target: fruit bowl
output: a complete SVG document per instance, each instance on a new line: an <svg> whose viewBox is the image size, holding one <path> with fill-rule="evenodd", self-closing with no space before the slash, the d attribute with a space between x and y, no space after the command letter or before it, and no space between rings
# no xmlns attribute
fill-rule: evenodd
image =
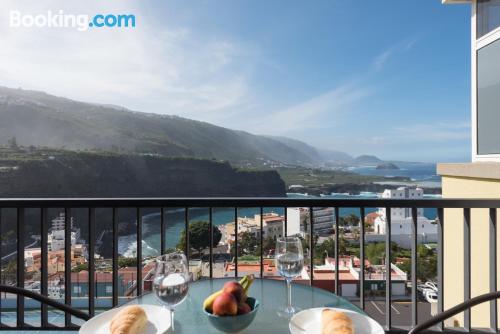
<svg viewBox="0 0 500 334"><path fill-rule="evenodd" d="M238 315L232 316L221 316L215 315L204 310L204 312L207 316L211 324L218 330L222 332L229 333L235 333L241 331L250 325L254 319L256 315L259 308L259 302L254 298L248 297L246 301L250 307L251 311L245 314Z"/></svg>

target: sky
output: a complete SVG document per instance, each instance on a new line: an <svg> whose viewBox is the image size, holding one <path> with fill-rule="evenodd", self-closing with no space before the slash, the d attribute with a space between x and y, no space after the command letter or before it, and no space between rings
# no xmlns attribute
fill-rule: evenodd
<svg viewBox="0 0 500 334"><path fill-rule="evenodd" d="M373 154L384 159L437 162L470 161L470 8L466 5L442 5L440 0L317 0L313 1L283 0L178 0L174 1L138 0L82 0L78 1L56 0L2 0L0 4L0 85L35 90L84 101L119 105L137 111L178 115L252 133L296 138L321 149L340 150L354 155ZM81 31L71 28L14 28L9 26L9 16L12 9L28 15L62 10L72 14L135 14L136 28L104 28Z"/></svg>

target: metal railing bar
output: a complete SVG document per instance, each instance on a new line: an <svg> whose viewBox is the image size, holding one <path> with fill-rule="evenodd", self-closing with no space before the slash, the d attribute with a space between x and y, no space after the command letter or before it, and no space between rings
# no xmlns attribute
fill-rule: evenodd
<svg viewBox="0 0 500 334"><path fill-rule="evenodd" d="M235 237L234 248L235 254L234 258L235 270L235 277L238 277L238 209L236 206L234 209L234 217L235 227L234 225L235 233Z"/></svg>
<svg viewBox="0 0 500 334"><path fill-rule="evenodd" d="M137 260L137 279L136 277L137 296L142 295L142 210L139 206L136 210L137 232L136 250Z"/></svg>
<svg viewBox="0 0 500 334"><path fill-rule="evenodd" d="M340 221L339 208L337 207L336 206L334 210L335 214L335 247L334 251L335 261L335 293L340 296L339 285L339 239L340 241L339 232L339 219Z"/></svg>
<svg viewBox="0 0 500 334"><path fill-rule="evenodd" d="M48 294L48 230L48 208L41 208L41 247L41 282L40 291L42 295L47 296ZM47 304L43 303L41 305L41 326L45 327L49 325L48 318L48 311Z"/></svg>
<svg viewBox="0 0 500 334"><path fill-rule="evenodd" d="M282 207L285 202L287 207L340 207L349 208L372 207L410 207L414 206L420 208L487 208L500 207L500 199L341 199L319 198L308 199L279 197L272 198L172 198L98 198L38 199L34 198L20 199L0 199L0 207L30 208L35 207L40 208L61 207L84 208L92 207L97 208L117 207L130 208L155 208L163 206L167 208L188 207L243 207L247 208L256 207Z"/></svg>
<svg viewBox="0 0 500 334"><path fill-rule="evenodd" d="M385 208L386 214L386 250L385 259L386 269L385 267L386 273L386 296L385 309L386 317L385 315L386 329L389 332L391 328L391 315L392 309L391 302L392 294L391 273L392 275L391 266L391 221L392 217L391 216L391 208Z"/></svg>
<svg viewBox="0 0 500 334"><path fill-rule="evenodd" d="M17 211L17 275L17 287L24 288L24 261L25 263L24 255L25 241L24 243L25 232L24 234L25 220L25 212L24 208L18 208ZM24 297L18 295L17 300L17 327L25 325L24 320Z"/></svg>
<svg viewBox="0 0 500 334"><path fill-rule="evenodd" d="M437 271L438 277L438 314L443 313L444 311L444 285L443 281L444 277L444 219L444 208L439 208L437 212L438 216L438 243L437 247L438 263ZM444 324L445 323L441 322L437 325L439 330L444 330Z"/></svg>
<svg viewBox="0 0 500 334"><path fill-rule="evenodd" d="M365 229L364 225L365 209L364 207L360 207L360 280L359 278L360 284L360 308L364 310L365 308L365 285L364 287L365 281Z"/></svg>
<svg viewBox="0 0 500 334"><path fill-rule="evenodd" d="M160 209L160 228L161 230L160 235L161 239L160 244L160 253L163 255L165 252L166 247L165 242L165 232L166 234L165 227L165 216L164 209L162 206Z"/></svg>
<svg viewBox="0 0 500 334"><path fill-rule="evenodd" d="M417 242L418 214L417 207L412 207L411 210L412 223L411 234L412 239L411 246L411 299L412 303L411 314L411 326L414 327L418 324L418 316L417 284Z"/></svg>
<svg viewBox="0 0 500 334"><path fill-rule="evenodd" d="M264 257L263 250L263 207L260 207L260 277L263 278L264 267L263 260L263 255Z"/></svg>
<svg viewBox="0 0 500 334"><path fill-rule="evenodd" d="M408 334L416 334L441 322L447 319L464 311L468 310L472 307L491 300L500 298L500 291L496 291L474 297L460 304L456 305L445 311L423 322L417 326L412 329ZM444 332L451 333L463 333L462 328L457 330L447 330ZM478 330L474 333L485 333L485 331ZM427 333L432 331L426 331Z"/></svg>
<svg viewBox="0 0 500 334"><path fill-rule="evenodd" d="M412 286L411 297L412 304L411 315L411 325L414 329L418 322L417 278L418 262L418 207L426 208L433 201L437 203L438 229L438 313L442 313L444 308L444 266L444 208L454 208L464 201L468 204L463 206L464 246L464 301L471 298L471 208L480 208L489 203L496 203L500 205L500 200L458 200L347 200L352 203L345 206L350 208L356 205L370 203L377 207L385 207L387 212L385 265L386 279L385 314L386 328L390 333L398 328L391 328L391 304L392 300L391 281L391 223L390 216L391 208L403 206L404 201L410 203L412 219L411 246L411 282ZM71 213L74 208L83 208L85 203L89 212L89 273L89 296L88 313L91 317L95 311L95 264L94 260L95 242L95 210L111 203L117 199L99 199L93 204L94 199L71 199L77 202L66 201L59 199L48 199L40 206L41 216L41 291L47 293L48 287L48 232L49 228L48 209L55 207L62 207L65 213L65 244L64 301L70 307L72 298L71 283L72 248L71 239ZM240 207L257 207L256 203L265 203L270 206L277 201L282 204L275 206L284 208L284 233L288 236L288 207L294 207L293 199L248 199L210 199L200 198L188 203L216 203L209 206L210 234L210 277L213 277L213 207L226 207L223 203L234 203L235 231L235 276L238 277L238 211ZM34 208L40 199L22 201L23 205L17 207L6 203L15 203L9 200L0 200L0 227L1 223L1 211L4 207L14 207L17 211L17 256L18 269L16 274L18 287L24 287L25 272L24 268L25 222L28 213L24 210ZM496 229L497 209L489 206L489 291L497 291L497 250ZM365 244L366 231L364 222L365 206L359 206L360 216L360 306L364 309L366 304L365 279L365 259L366 255ZM344 203L338 200L321 201L300 199L309 208L310 232L309 238L310 250L310 284L314 286L314 239L315 202L324 207L330 207L327 203ZM142 227L143 221L141 208L158 208L153 202L145 205L135 207L137 218L137 294L142 294ZM113 206L113 305L118 304L118 278L118 226L117 209ZM335 210L335 292L340 294L339 273L340 265L339 242L340 238L339 227L339 206L333 206ZM17 297L17 328L40 328L30 326L24 322L24 312L25 297ZM264 255L263 206L259 206L261 215L260 248L260 274L264 275ZM179 207L170 203L163 202L161 209L161 242L162 254L166 246L164 237L165 227L164 208ZM490 331L496 331L497 323L497 302L490 302ZM41 329L53 327L48 321L47 305L41 303ZM189 260L189 206L185 206L186 244L186 254ZM464 330L471 331L471 310L464 310ZM65 312L64 328L77 328L71 322L71 314ZM136 198L128 201L122 207L131 208ZM157 203L168 199L151 199ZM444 325L441 321L438 329L444 330ZM65 206L57 206L58 203L65 203Z"/></svg>
<svg viewBox="0 0 500 334"><path fill-rule="evenodd" d="M310 261L310 283L311 287L313 285L314 277L314 209L313 207L309 207L310 225L309 245Z"/></svg>
<svg viewBox="0 0 500 334"><path fill-rule="evenodd" d="M89 253L88 276L88 302L89 314L92 318L95 314L95 209L90 207L88 211L89 227L89 241L88 239L89 246L88 255Z"/></svg>
<svg viewBox="0 0 500 334"><path fill-rule="evenodd" d="M71 209L67 207L64 209L65 213L65 226L64 224L65 240L64 244L65 250L65 262L65 296L65 304L71 307L71 264L72 266L71 257L72 250L71 237L72 228L71 219ZM71 314L65 312L65 326L71 326Z"/></svg>
<svg viewBox="0 0 500 334"><path fill-rule="evenodd" d="M112 303L113 307L118 306L118 215L117 208L113 206L112 211L112 230L113 240L112 263Z"/></svg>
<svg viewBox="0 0 500 334"><path fill-rule="evenodd" d="M288 236L288 220L287 207L284 207L284 235L285 237Z"/></svg>
<svg viewBox="0 0 500 334"><path fill-rule="evenodd" d="M61 303L54 300L46 296L43 296L39 294L23 288L12 286L0 285L0 292L16 294L19 297L25 297L33 299L63 311L68 314L75 316L83 320L89 320L90 316L87 314L66 304ZM21 325L11 329L17 330L21 328L29 328L33 329L38 327L34 326L30 326L26 324ZM68 328L76 328L71 324L65 326ZM56 328L64 328L62 327L53 327Z"/></svg>
<svg viewBox="0 0 500 334"><path fill-rule="evenodd" d="M209 277L213 279L213 209L211 206L209 209Z"/></svg>
<svg viewBox="0 0 500 334"><path fill-rule="evenodd" d="M471 249L470 240L470 208L463 208L463 217L464 239L464 301L470 300L471 296L471 270L471 260L470 258L471 254L470 247ZM466 331L470 332L471 326L470 309L464 310L464 327Z"/></svg>
<svg viewBox="0 0 500 334"><path fill-rule="evenodd" d="M184 248L185 255L189 264L189 253L190 249L189 240L189 207L186 206L184 209L185 209L184 213L185 231L185 250Z"/></svg>
<svg viewBox="0 0 500 334"><path fill-rule="evenodd" d="M489 211L489 276L490 292L497 291L497 208L490 208ZM490 328L492 332L496 332L498 327L497 316L497 300L490 302Z"/></svg>

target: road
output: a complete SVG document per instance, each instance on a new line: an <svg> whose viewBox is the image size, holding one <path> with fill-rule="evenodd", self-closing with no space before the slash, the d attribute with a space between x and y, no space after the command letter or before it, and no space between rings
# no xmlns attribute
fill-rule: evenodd
<svg viewBox="0 0 500 334"><path fill-rule="evenodd" d="M411 302L393 302L391 305L391 317L392 325L396 327L401 326L409 326L411 323L411 313L412 309ZM385 324L385 319L386 315L385 310L385 301L371 301L367 300L365 303L365 312L367 313L381 324ZM419 323L431 318L431 304L426 302L419 301L417 311Z"/></svg>
<svg viewBox="0 0 500 334"><path fill-rule="evenodd" d="M1 258L2 261L7 260L8 260L13 257L16 256L17 252L17 250L13 252L6 255ZM31 248L32 247L36 245L39 241L40 240L35 240L34 242L26 246L25 245L25 249Z"/></svg>

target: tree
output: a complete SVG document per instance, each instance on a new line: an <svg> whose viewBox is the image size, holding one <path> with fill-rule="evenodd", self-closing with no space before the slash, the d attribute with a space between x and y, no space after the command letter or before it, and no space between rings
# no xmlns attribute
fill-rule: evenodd
<svg viewBox="0 0 500 334"><path fill-rule="evenodd" d="M274 251L276 247L276 241L271 236L267 236L269 237L264 238L263 243L263 250L264 254L268 254L272 251Z"/></svg>
<svg viewBox="0 0 500 334"><path fill-rule="evenodd" d="M434 280L437 275L437 256L434 252L423 245L417 245L417 278L421 281ZM404 271L409 275L411 275L411 259L407 259L409 260L400 265L400 269Z"/></svg>
<svg viewBox="0 0 500 334"><path fill-rule="evenodd" d="M353 213L352 213L349 215L344 217L340 217L339 221L339 225L342 226L352 226L359 225L360 220L358 216L357 216Z"/></svg>
<svg viewBox="0 0 500 334"><path fill-rule="evenodd" d="M339 254L341 254L350 255L348 251L348 243L343 234L340 234L339 237Z"/></svg>
<svg viewBox="0 0 500 334"><path fill-rule="evenodd" d="M189 224L189 242L190 248L196 249L200 255L202 250L210 246L209 232L210 228L210 223L206 221L195 221ZM213 239L213 245L214 247L218 245L222 237L220 230L215 226L212 227ZM186 233L184 229L181 233L179 244L178 242L177 248L183 250L185 249L185 245Z"/></svg>
<svg viewBox="0 0 500 334"><path fill-rule="evenodd" d="M137 265L137 258L134 257L130 258L124 257L120 257L118 260L118 265L120 268L127 267L136 267Z"/></svg>
<svg viewBox="0 0 500 334"><path fill-rule="evenodd" d="M254 234L247 231L243 232L239 235L239 245L238 256L245 254L253 255L257 255L258 241L255 235Z"/></svg>
<svg viewBox="0 0 500 334"><path fill-rule="evenodd" d="M315 258L325 258L326 256L333 257L335 256L335 241L332 237L320 244L316 244L315 251ZM339 237L339 255L352 255L348 251L348 244L344 236L341 234ZM308 247L308 243L303 244L304 248Z"/></svg>
<svg viewBox="0 0 500 334"><path fill-rule="evenodd" d="M315 252L316 258L320 258L333 257L335 253L335 242L333 239L329 238L323 242L315 247Z"/></svg>
<svg viewBox="0 0 500 334"><path fill-rule="evenodd" d="M83 264L79 264L75 266L70 270L73 272L79 272L84 270L88 270L88 263L81 263Z"/></svg>
<svg viewBox="0 0 500 334"><path fill-rule="evenodd" d="M310 218L310 216L309 212L307 212L302 216L301 220L301 224L303 227L303 231L307 232L308 231L308 227Z"/></svg>

